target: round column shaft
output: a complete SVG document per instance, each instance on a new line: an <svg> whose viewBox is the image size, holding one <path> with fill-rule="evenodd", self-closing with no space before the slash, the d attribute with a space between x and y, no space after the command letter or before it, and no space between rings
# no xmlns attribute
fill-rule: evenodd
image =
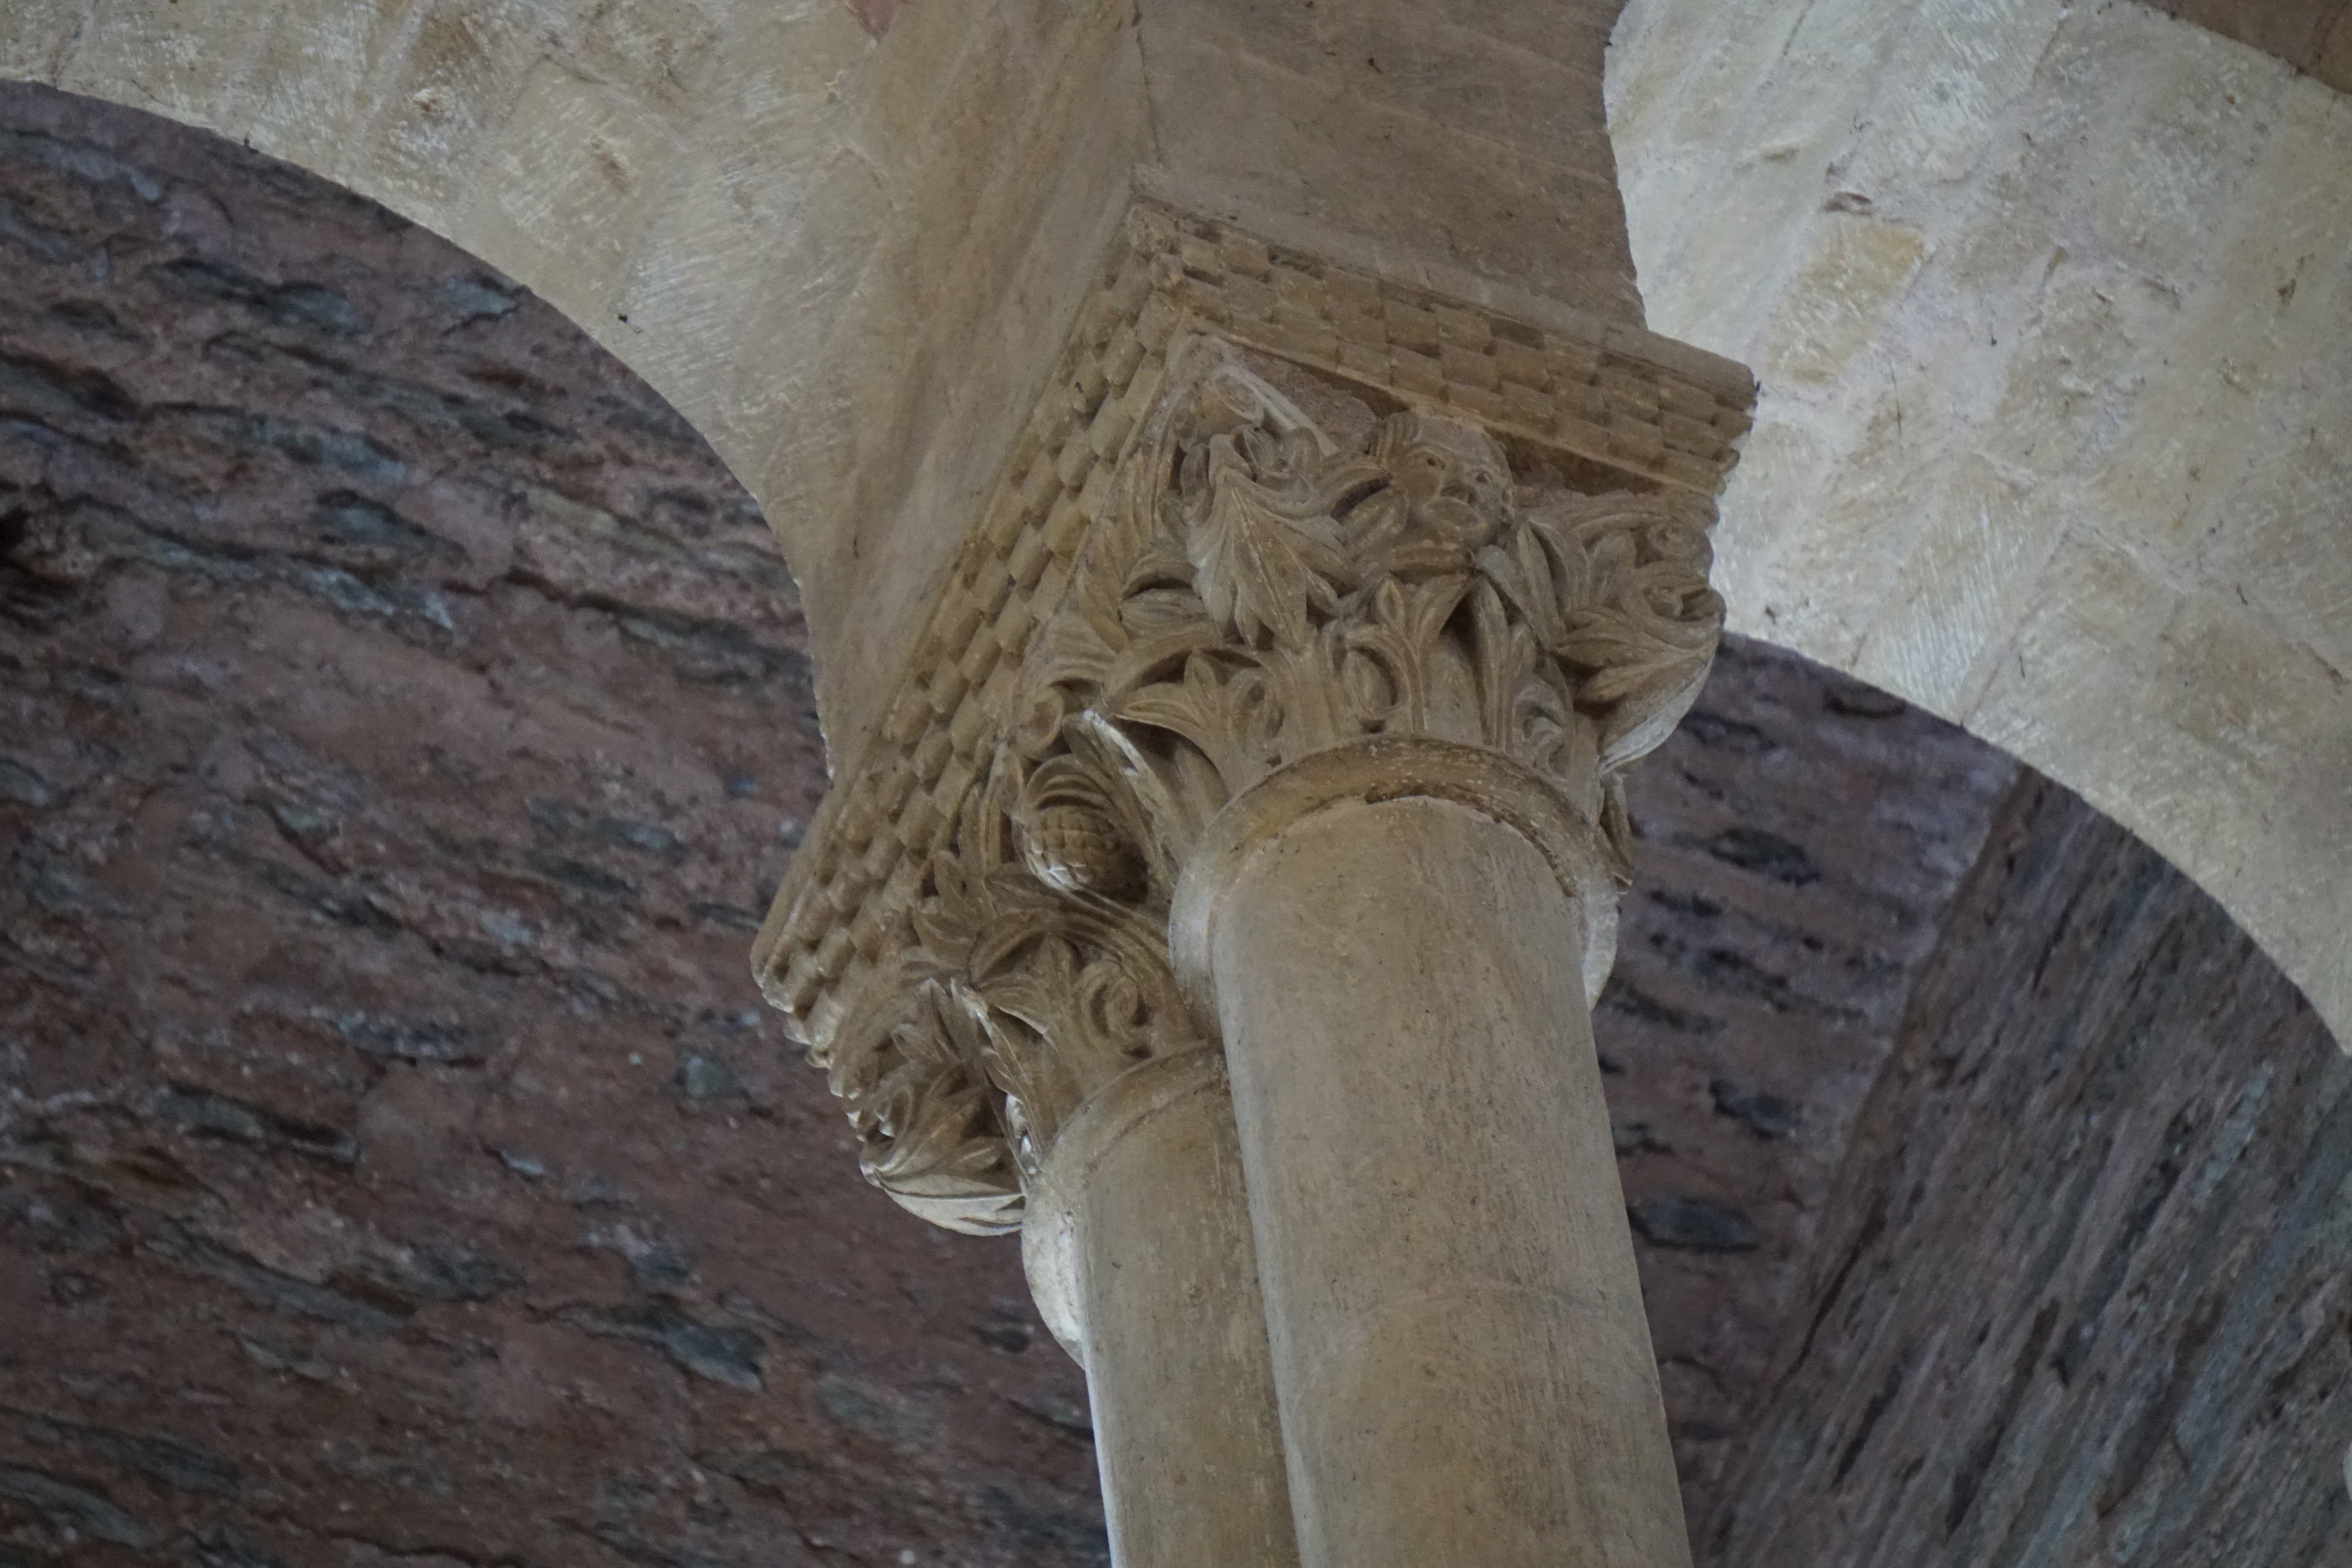
<svg viewBox="0 0 2352 1568"><path fill-rule="evenodd" d="M1589 912L1563 891L1559 868L1520 830L1453 800L1371 791L1267 826L1221 860L1202 905L1204 959L1233 1081L1302 1564L1320 1568L1685 1568L1690 1555L1580 974Z"/></svg>
<svg viewBox="0 0 2352 1568"><path fill-rule="evenodd" d="M1093 1097L1056 1138L1024 1224L1024 1252L1034 1289L1050 1324L1086 1365L1113 1560L1119 1568L1293 1568L1297 1563L1260 1294L1226 1074L1217 1051L1205 1048L1133 1068Z"/></svg>

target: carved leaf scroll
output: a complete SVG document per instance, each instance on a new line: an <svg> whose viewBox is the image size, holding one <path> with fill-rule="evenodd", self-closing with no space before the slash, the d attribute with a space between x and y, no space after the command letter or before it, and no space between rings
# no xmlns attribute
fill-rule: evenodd
<svg viewBox="0 0 2352 1568"><path fill-rule="evenodd" d="M1547 778L1622 845L1625 831L1616 774L1667 735L1704 681L1724 609L1706 581L1708 504L1645 489L1529 497L1497 445L1478 425L1421 409L1390 414L1360 449L1348 449L1216 340L1192 339L1171 353L1168 380L1118 470L1063 612L1033 644L1001 748L950 841L934 852L902 983L837 1049L835 1080L865 1142L867 1175L910 1207L958 1229L1006 1229L1060 1126L1094 1092L1140 1061L1198 1045L1168 967L1168 900L1190 847L1223 802L1291 759L1361 736L1410 732L1500 750Z"/></svg>

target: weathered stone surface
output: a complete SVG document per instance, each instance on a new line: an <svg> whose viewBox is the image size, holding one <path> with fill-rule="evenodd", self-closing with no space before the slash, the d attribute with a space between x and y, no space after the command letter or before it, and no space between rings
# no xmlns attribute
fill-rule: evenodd
<svg viewBox="0 0 2352 1568"><path fill-rule="evenodd" d="M1773 1338L1797 1302L1853 1121L1892 1042L1917 968L1935 948L1952 893L1976 859L1994 810L2018 777L2015 763L1930 716L1772 649L1727 637L1707 685L1680 729L1629 778L1629 804L1637 835L1634 884L1622 903L1618 964L1593 1015L1654 1337L1692 1520L1710 1514L1729 1443L1762 1396Z"/></svg>
<svg viewBox="0 0 2352 1568"><path fill-rule="evenodd" d="M2153 0L2153 7L2267 52L2338 89L2352 91L2352 3L2342 0Z"/></svg>
<svg viewBox="0 0 2352 1568"><path fill-rule="evenodd" d="M1396 263L1423 256L1617 319L1641 321L1600 92L1601 53L1622 0L1552 0L1541 7L1457 0L1339 0L1267 5L1245 0L1155 0L1136 9L1153 112L1154 161L1215 193L1370 238Z"/></svg>
<svg viewBox="0 0 2352 1568"><path fill-rule="evenodd" d="M1937 1565L2095 1563L2315 1568L2352 1553L2352 1510L2337 1461L2352 1437L2352 1072L2309 1006L2208 898L2144 846L2054 786L2031 779L2007 805L1911 1001L1895 1056L1861 1118L1802 1309L1786 1318L1763 1416L1743 1438L1718 1511L1693 1524L1716 1562L1748 1568L1805 1568L1833 1560Z"/></svg>
<svg viewBox="0 0 2352 1568"><path fill-rule="evenodd" d="M2131 3L1970 0L1934 6L1633 0L1611 49L1611 118L1642 287L1654 329L1758 366L1759 417L1723 500L1716 574L1735 631L1772 640L1921 704L2079 791L2198 878L2346 1034L2352 1022L2352 564L2336 527L2352 493L2352 99L2251 47ZM2316 36L2328 6L2284 3L2182 7L2200 18L2229 12L2263 39Z"/></svg>
<svg viewBox="0 0 2352 1568"><path fill-rule="evenodd" d="M747 975L749 936L824 782L798 601L755 507L674 413L534 298L427 235L310 177L147 118L15 87L0 95L0 1562L205 1564L889 1563L1098 1563L1101 1528L1078 1372L1035 1333L1013 1249L932 1236L859 1182L838 1115L782 1045Z"/></svg>
<svg viewBox="0 0 2352 1568"><path fill-rule="evenodd" d="M162 0L13 0L0 10L0 77L36 80L194 123L343 183L519 277L627 363L687 417L759 499L789 552L824 661L825 720L845 739L868 725L961 533L952 526L999 466L1097 261L1111 202L1152 141L1132 6L1119 0L1006 7L862 0L266 0L183 7Z"/></svg>

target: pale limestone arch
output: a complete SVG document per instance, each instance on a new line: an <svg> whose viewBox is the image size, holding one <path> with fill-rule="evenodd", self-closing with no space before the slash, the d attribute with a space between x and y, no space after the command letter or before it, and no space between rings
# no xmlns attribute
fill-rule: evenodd
<svg viewBox="0 0 2352 1568"><path fill-rule="evenodd" d="M816 643L821 703L837 745L887 686L962 525L1025 413L1116 219L1145 131L1140 61L1124 0L1048 5L922 5L900 11L883 47L842 0L8 0L0 6L0 71L210 129L346 185L480 256L562 309L691 420L764 508L799 579Z"/></svg>
<svg viewBox="0 0 2352 1568"><path fill-rule="evenodd" d="M1771 0L1731 11L1696 0L1631 0L1612 47L1612 129L1653 328L1751 364L1763 385L1758 421L1722 505L1717 575L1735 629L1792 647L1953 719L2068 785L2174 861L2224 904L2352 1045L2352 100L2252 49L2131 3L2071 6L2057 0Z"/></svg>
<svg viewBox="0 0 2352 1568"><path fill-rule="evenodd" d="M1730 14L1687 0L1635 0L1617 34L1614 136L1654 327L1759 366L1768 402L1726 507L1718 572L1738 627L1885 685L2019 753L2134 828L2212 891L2352 1040L2352 564L2332 512L2352 496L2352 117L2343 99L2266 57L2130 4L2068 9L2056 0L1779 0ZM1139 163L1239 166L1171 101L1194 0L1044 6L908 5L880 46L840 0L16 0L0 12L0 70L204 125L340 181L449 237L541 292L639 372L703 431L766 509L805 589L835 743L867 728L1088 281Z"/></svg>

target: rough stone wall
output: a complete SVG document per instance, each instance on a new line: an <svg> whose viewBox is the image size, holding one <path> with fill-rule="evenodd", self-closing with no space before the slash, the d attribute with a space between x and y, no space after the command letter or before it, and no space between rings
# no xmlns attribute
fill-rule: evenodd
<svg viewBox="0 0 2352 1568"><path fill-rule="evenodd" d="M1619 965L1601 998L1594 1020L1651 1321L1692 1518L1711 1511L1730 1448L1765 1391L1765 1373L1780 1327L1797 1303L1853 1121L1885 1060L1916 976L1941 933L1944 915L2018 770L2012 760L1918 710L1763 645L1733 637L1683 727L1634 772L1628 795L1639 841L1633 889L1623 899Z"/></svg>
<svg viewBox="0 0 2352 1568"><path fill-rule="evenodd" d="M1786 1321L1767 1416L1742 1442L1735 1489L1698 1538L1725 1568L1815 1568L1829 1563L1930 1568L2310 1568L2352 1561L2352 1511L2340 1462L2352 1435L2352 1071L2308 1004L2208 897L2143 845L2056 787L2033 779L2007 806L1911 1005L1896 1055L1861 1120L1805 1309Z"/></svg>
<svg viewBox="0 0 2352 1568"><path fill-rule="evenodd" d="M1013 1250L928 1231L858 1181L846 1128L761 1009L746 968L750 934L824 781L796 596L754 507L676 415L548 308L426 235L310 178L149 118L13 88L0 102L0 1563L758 1564L1098 1562L1100 1524L1078 1375L1034 1324Z"/></svg>

